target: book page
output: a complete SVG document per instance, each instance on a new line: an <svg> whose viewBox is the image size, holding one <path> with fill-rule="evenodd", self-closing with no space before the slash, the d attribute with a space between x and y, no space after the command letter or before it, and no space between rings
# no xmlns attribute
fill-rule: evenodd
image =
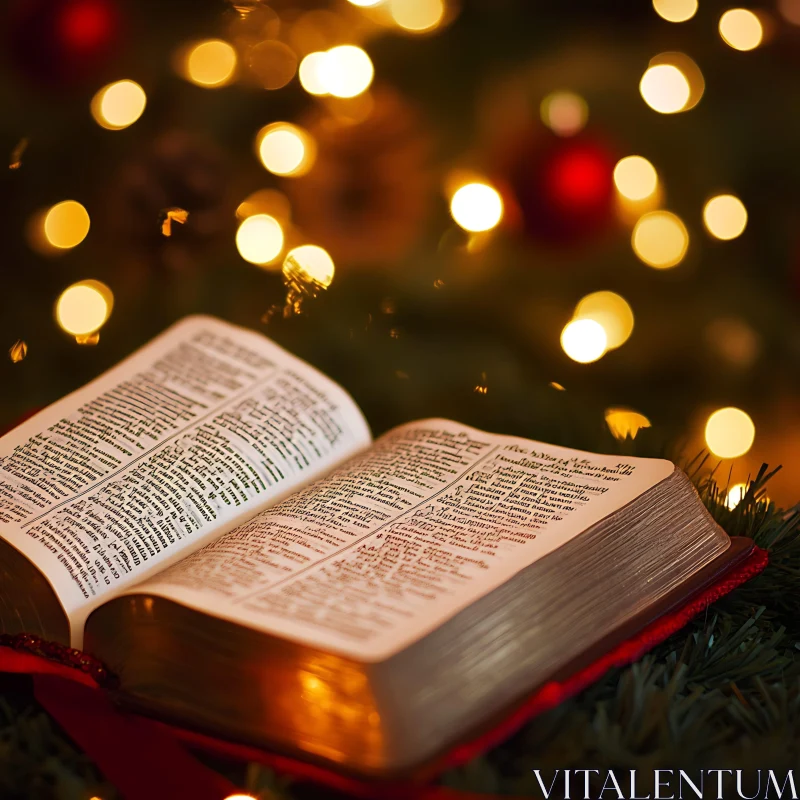
<svg viewBox="0 0 800 800"><path fill-rule="evenodd" d="M165 597L213 615L364 661L380 661L416 641L462 609L670 475L675 468L669 461L598 455L484 432L443 420L429 420L396 428L328 477L283 501L135 590Z"/></svg>
<svg viewBox="0 0 800 800"><path fill-rule="evenodd" d="M316 478L369 444L370 433L361 413L343 389L263 336L209 317L190 317L179 323L101 377L43 411L0 439L0 534L36 564L50 582L70 618L74 646L80 645L86 615L102 601L215 538L281 497Z"/></svg>

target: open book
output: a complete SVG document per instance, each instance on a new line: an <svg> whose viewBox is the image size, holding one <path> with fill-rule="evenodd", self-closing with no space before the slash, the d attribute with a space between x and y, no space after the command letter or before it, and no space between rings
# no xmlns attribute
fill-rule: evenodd
<svg viewBox="0 0 800 800"><path fill-rule="evenodd" d="M367 774L386 775L413 769L487 721L531 690L684 600L742 553L708 515L686 476L667 461L598 455L481 431L434 418L402 425L371 443L370 428L345 390L264 337L208 317L188 317L101 377L30 419L0 440L0 623L4 632L28 632L88 650L120 675L123 698L141 710L229 737L303 754Z"/></svg>

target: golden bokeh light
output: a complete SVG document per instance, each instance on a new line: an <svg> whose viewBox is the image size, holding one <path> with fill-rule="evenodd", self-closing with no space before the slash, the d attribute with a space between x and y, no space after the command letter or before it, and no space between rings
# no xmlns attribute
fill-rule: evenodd
<svg viewBox="0 0 800 800"><path fill-rule="evenodd" d="M640 82L640 92L647 105L657 112L665 114L677 113L685 109L690 100L691 88L686 76L675 64L655 64L646 70Z"/></svg>
<svg viewBox="0 0 800 800"><path fill-rule="evenodd" d="M762 41L764 34L763 26L758 16L750 10L742 8L734 8L723 13L719 21L719 32L723 40L732 48L742 51L748 51L756 48Z"/></svg>
<svg viewBox="0 0 800 800"><path fill-rule="evenodd" d="M597 360L603 356L607 348L607 335L601 324L591 319L573 319L563 328L560 339L562 348L568 357L580 363L589 363Z"/></svg>
<svg viewBox="0 0 800 800"><path fill-rule="evenodd" d="M668 211L659 210L645 214L637 222L632 233L632 246L635 253L645 264L658 269L664 269L674 267L682 261L688 249L689 237L686 227L678 216Z"/></svg>
<svg viewBox="0 0 800 800"><path fill-rule="evenodd" d="M747 492L747 483L737 483L730 487L730 488L726 495L725 502L725 507L732 510L743 500Z"/></svg>
<svg viewBox="0 0 800 800"><path fill-rule="evenodd" d="M184 73L186 78L197 85L206 88L219 88L229 83L234 73L237 63L236 51L229 43L218 39L210 39L198 43L191 47L186 58Z"/></svg>
<svg viewBox="0 0 800 800"><path fill-rule="evenodd" d="M475 182L462 186L453 194L450 205L451 214L458 225L469 232L480 232L490 230L498 225L503 215L503 203L499 193L492 187L487 184Z"/></svg>
<svg viewBox="0 0 800 800"><path fill-rule="evenodd" d="M761 337L754 328L743 319L736 317L721 316L711 320L706 326L703 332L705 343L715 358L719 359L729 367L741 369L746 369L752 366L758 358L762 348Z"/></svg>
<svg viewBox="0 0 800 800"><path fill-rule="evenodd" d="M394 23L405 30L416 33L426 32L434 29L439 26L444 17L446 9L443 0L390 0L389 10Z"/></svg>
<svg viewBox="0 0 800 800"><path fill-rule="evenodd" d="M98 281L87 280L72 285L63 291L56 304L56 319L60 327L65 331L75 336L84 336L94 333L99 330L109 317L113 306L113 293L106 285Z"/></svg>
<svg viewBox="0 0 800 800"><path fill-rule="evenodd" d="M256 76L263 87L269 90L276 90L285 86L293 79L298 69L298 61L295 52L287 45L281 42L272 40L267 40L258 43L251 47L247 54L247 64L252 73Z"/></svg>
<svg viewBox="0 0 800 800"><path fill-rule="evenodd" d="M800 0L778 0L778 10L785 20L791 24L800 26Z"/></svg>
<svg viewBox="0 0 800 800"><path fill-rule="evenodd" d="M335 271L335 265L329 254L321 247L314 245L306 244L294 248L287 253L283 266L283 274L290 279L299 279L326 288L331 284Z"/></svg>
<svg viewBox="0 0 800 800"><path fill-rule="evenodd" d="M268 214L280 222L283 227L289 222L291 215L291 208L290 203L286 195L276 189L261 189L252 193L243 201L239 205L236 210L236 216L239 221L257 214Z"/></svg>
<svg viewBox="0 0 800 800"><path fill-rule="evenodd" d="M755 426L748 414L742 410L734 407L726 407L715 411L709 416L705 428L705 441L710 451L715 455L721 458L736 458L748 452L752 446L755 436Z"/></svg>
<svg viewBox="0 0 800 800"><path fill-rule="evenodd" d="M327 53L322 51L310 53L302 59L299 68L299 79L302 86L308 93L317 96L323 96L329 94L325 80L325 69Z"/></svg>
<svg viewBox="0 0 800 800"><path fill-rule="evenodd" d="M142 87L137 83L131 80L122 80L107 85L101 89L94 95L91 105L91 111L96 123L109 130L120 130L128 127L138 120L144 111L146 104L146 95Z"/></svg>
<svg viewBox="0 0 800 800"><path fill-rule="evenodd" d="M277 122L264 127L257 135L256 139L258 155L264 167L271 173L286 177L296 177L306 174L314 163L316 147L313 140L305 130L289 123Z"/></svg>
<svg viewBox="0 0 800 800"><path fill-rule="evenodd" d="M566 137L574 135L584 128L588 120L588 106L586 102L581 96L571 92L562 91L549 94L543 100L540 107L540 115L545 125L558 135Z"/></svg>
<svg viewBox="0 0 800 800"><path fill-rule="evenodd" d="M236 244L238 251L243 259L251 263L259 265L266 265L278 258L283 249L284 243L284 237L283 230L279 222L273 217L267 214L255 214L244 219L237 230L236 239Z"/></svg>
<svg viewBox="0 0 800 800"><path fill-rule="evenodd" d="M574 315L574 319L589 319L593 320L601 325L606 335L606 349L616 349L626 342L631 335L634 327L634 317L631 307L623 297L611 291L599 291L586 296L577 304Z"/></svg>
<svg viewBox="0 0 800 800"><path fill-rule="evenodd" d="M249 794L236 793L236 794L229 795L223 800L257 800L254 796Z"/></svg>
<svg viewBox="0 0 800 800"><path fill-rule="evenodd" d="M372 62L366 52L359 47L352 45L341 45L330 49L326 52L324 60L318 65L317 71L328 93L335 97L346 98L355 97L368 89L372 82L374 75L374 68Z"/></svg>
<svg viewBox="0 0 800 800"><path fill-rule="evenodd" d="M726 194L713 197L706 203L702 213L705 226L709 233L716 238L723 240L733 240L742 234L746 228L748 217L747 211L741 200L734 195Z"/></svg>
<svg viewBox="0 0 800 800"><path fill-rule="evenodd" d="M665 65L674 67L682 74L689 86L689 98L679 111L684 112L691 110L699 103L703 96L705 89L705 80L702 72L696 62L685 53L678 51L668 51L657 54L648 62L650 67Z"/></svg>
<svg viewBox="0 0 800 800"><path fill-rule="evenodd" d="M619 407L613 407L606 410L604 416L607 426L614 437L618 439L623 440L629 437L634 439L640 429L651 427L651 423L649 419L642 414L631 409Z"/></svg>
<svg viewBox="0 0 800 800"><path fill-rule="evenodd" d="M634 201L642 201L655 193L658 187L658 176L654 167L646 158L636 155L623 158L616 164L613 175L615 185L617 190L624 198Z"/></svg>
<svg viewBox="0 0 800 800"><path fill-rule="evenodd" d="M693 17L697 11L698 7L698 0L653 0L653 5L654 9L658 15L667 21L677 23L687 21Z"/></svg>
<svg viewBox="0 0 800 800"><path fill-rule="evenodd" d="M359 7L373 7L380 4L384 0L347 0L352 4Z"/></svg>
<svg viewBox="0 0 800 800"><path fill-rule="evenodd" d="M70 249L81 243L88 234L90 227L90 217L85 208L78 202L71 200L66 200L54 205L46 212L43 222L43 233L48 244L57 249Z"/></svg>

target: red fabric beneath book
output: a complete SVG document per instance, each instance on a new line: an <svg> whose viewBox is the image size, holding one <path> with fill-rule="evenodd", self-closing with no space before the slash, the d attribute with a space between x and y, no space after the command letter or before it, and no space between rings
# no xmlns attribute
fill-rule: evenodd
<svg viewBox="0 0 800 800"><path fill-rule="evenodd" d="M194 800L222 800L236 790L234 786L199 762L179 742L216 755L264 764L283 774L320 783L361 798L436 800L476 800L480 797L443 788L412 782L374 784L337 773L323 767L245 745L227 742L130 714L116 707L90 676L79 670L7 647L0 647L0 671L33 674L36 698L128 800L173 800L177 797L190 797ZM756 547L749 558L713 585L687 602L684 606L656 620L633 637L564 681L544 684L491 730L453 748L425 773L428 781L446 769L457 767L504 741L534 716L551 709L601 678L609 669L630 664L677 631L714 602L763 570L768 562L768 553Z"/></svg>

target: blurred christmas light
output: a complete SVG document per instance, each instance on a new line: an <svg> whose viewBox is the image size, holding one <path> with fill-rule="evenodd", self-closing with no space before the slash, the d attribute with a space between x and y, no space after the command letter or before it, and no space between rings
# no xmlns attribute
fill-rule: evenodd
<svg viewBox="0 0 800 800"><path fill-rule="evenodd" d="M453 194L450 205L451 214L458 225L469 232L478 232L487 231L497 226L503 215L503 202L498 192L492 187L484 183L468 183L461 187Z"/></svg>
<svg viewBox="0 0 800 800"><path fill-rule="evenodd" d="M87 280L72 285L63 291L56 304L56 318L59 325L66 332L76 336L88 335L98 331L109 317L113 306L113 295L110 289L104 284L98 281Z"/></svg>
<svg viewBox="0 0 800 800"><path fill-rule="evenodd" d="M653 7L657 14L667 21L675 23L683 22L692 18L696 13L698 6L697 0L653 0Z"/></svg>
<svg viewBox="0 0 800 800"><path fill-rule="evenodd" d="M283 270L285 277L290 273L295 276L299 274L303 280L316 284L323 288L327 288L332 282L335 271L334 262L328 253L319 246L307 244L296 247L289 251L284 260Z"/></svg>
<svg viewBox="0 0 800 800"><path fill-rule="evenodd" d="M791 24L800 26L800 0L778 0L778 10L785 20Z"/></svg>
<svg viewBox="0 0 800 800"><path fill-rule="evenodd" d="M359 7L373 7L380 4L384 0L347 0L352 4Z"/></svg>
<svg viewBox="0 0 800 800"><path fill-rule="evenodd" d="M267 40L258 43L251 47L247 54L247 64L251 71L258 79L262 86L269 90L276 90L285 86L292 80L298 69L297 57L293 50L281 41Z"/></svg>
<svg viewBox="0 0 800 800"><path fill-rule="evenodd" d="M745 320L735 317L723 317L714 318L706 325L703 334L706 343L714 358L719 359L728 366L740 369L746 369L752 366L759 356L762 345L760 336Z"/></svg>
<svg viewBox="0 0 800 800"><path fill-rule="evenodd" d="M740 199L733 195L727 194L713 197L706 204L703 210L703 217L704 223L709 233L716 238L723 240L731 240L741 235L746 228L748 217L746 208Z"/></svg>
<svg viewBox="0 0 800 800"><path fill-rule="evenodd" d="M242 258L251 263L259 265L266 265L275 260L280 254L284 245L284 235L280 223L273 217L267 214L255 214L244 219L238 229L236 236L236 246Z"/></svg>
<svg viewBox="0 0 800 800"><path fill-rule="evenodd" d="M274 189L261 189L249 195L236 209L236 217L240 220L259 214L267 214L275 218L283 227L290 221L291 209L288 198L281 192Z"/></svg>
<svg viewBox="0 0 800 800"><path fill-rule="evenodd" d="M747 483L738 483L733 485L727 493L725 500L725 507L731 510L735 508L745 497L747 490Z"/></svg>
<svg viewBox="0 0 800 800"><path fill-rule="evenodd" d="M621 440L629 437L634 439L640 429L644 428L651 427L651 422L647 417L640 413L630 409L614 407L606 410L604 416L607 426L614 437Z"/></svg>
<svg viewBox="0 0 800 800"><path fill-rule="evenodd" d="M374 67L367 53L359 47L352 45L342 45L330 49L326 52L325 57L318 68L318 72L325 86L328 93L336 97L345 98L354 97L365 91L371 85L374 75Z"/></svg>
<svg viewBox="0 0 800 800"><path fill-rule="evenodd" d="M122 80L110 84L102 88L95 94L91 103L91 111L96 123L109 130L120 130L128 127L138 120L145 108L146 102L145 92L139 84L131 80Z"/></svg>
<svg viewBox="0 0 800 800"><path fill-rule="evenodd" d="M705 441L710 451L715 455L721 458L736 458L748 452L753 444L755 436L755 426L747 413L740 409L733 407L726 407L715 411L709 416L705 428Z"/></svg>
<svg viewBox="0 0 800 800"><path fill-rule="evenodd" d="M676 66L672 64L657 64L648 68L640 81L640 93L647 104L656 112L667 114L683 111L690 99L691 91L689 82L684 73Z"/></svg>
<svg viewBox="0 0 800 800"><path fill-rule="evenodd" d="M635 155L623 158L616 165L614 171L614 182L618 192L627 199L635 201L643 200L654 194L658 186L658 178L656 170L646 158Z"/></svg>
<svg viewBox="0 0 800 800"><path fill-rule="evenodd" d="M283 312L285 316L301 313L303 304L309 298L313 299L323 290L327 289L333 280L335 269L333 260L323 248L315 245L304 245L294 248L287 253L282 266L283 279L287 292Z"/></svg>
<svg viewBox="0 0 800 800"><path fill-rule="evenodd" d="M689 243L689 235L681 219L671 212L660 210L647 213L640 218L634 228L632 236L632 246L637 256L646 264L657 269L664 269L676 266L685 256Z"/></svg>
<svg viewBox="0 0 800 800"><path fill-rule="evenodd" d="M441 23L446 10L443 0L390 0L389 10L393 20L397 25L405 30L417 33L427 32L434 29Z"/></svg>
<svg viewBox="0 0 800 800"><path fill-rule="evenodd" d="M56 204L47 211L43 221L43 232L48 244L59 249L70 249L81 243L88 234L90 227L90 217L85 208L78 202L71 200L67 200Z"/></svg>
<svg viewBox="0 0 800 800"><path fill-rule="evenodd" d="M667 51L658 54L650 59L649 67L666 65L676 68L687 82L689 87L689 98L679 110L683 112L689 111L699 103L705 91L705 82L703 74L696 62L685 53L678 51Z"/></svg>
<svg viewBox="0 0 800 800"><path fill-rule="evenodd" d="M628 340L634 328L634 317L631 307L623 297L611 291L599 291L586 296L577 304L573 317L575 319L589 319L593 320L601 325L606 335L606 346L608 350L618 348Z"/></svg>
<svg viewBox="0 0 800 800"><path fill-rule="evenodd" d="M762 41L764 33L763 26L757 15L748 9L736 8L725 11L719 21L719 32L723 40L734 49L742 51L748 51L756 48Z"/></svg>
<svg viewBox="0 0 800 800"><path fill-rule="evenodd" d="M222 40L216 39L210 39L195 44L188 53L183 71L186 78L197 85L207 88L218 88L228 84L234 73L237 62L236 52L230 44Z"/></svg>
<svg viewBox="0 0 800 800"><path fill-rule="evenodd" d="M607 348L607 336L601 324L591 319L574 319L567 324L562 331L560 341L563 350L571 359L580 363L589 363L597 360L603 356Z"/></svg>
<svg viewBox="0 0 800 800"><path fill-rule="evenodd" d="M326 52L319 51L310 53L302 59L299 68L299 79L302 86L309 94L320 96L329 94L324 77L324 73L327 55Z"/></svg>
<svg viewBox="0 0 800 800"><path fill-rule="evenodd" d="M256 138L258 152L261 162L268 171L284 177L297 177L307 173L313 163L315 156L315 146L313 140L307 132L297 126L284 122L277 122L266 126L259 131Z"/></svg>
<svg viewBox="0 0 800 800"><path fill-rule="evenodd" d="M544 98L540 107L540 112L542 120L546 126L559 136L572 136L585 127L588 119L588 105L582 97L572 92L554 92Z"/></svg>

